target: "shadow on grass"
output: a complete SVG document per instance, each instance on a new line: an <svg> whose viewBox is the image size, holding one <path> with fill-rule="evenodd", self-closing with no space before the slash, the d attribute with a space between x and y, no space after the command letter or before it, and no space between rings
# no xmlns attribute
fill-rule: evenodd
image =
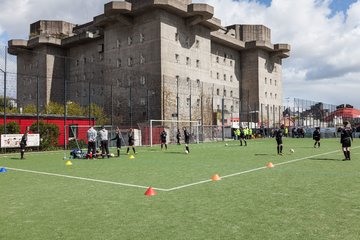
<svg viewBox="0 0 360 240"><path fill-rule="evenodd" d="M272 156L275 154L263 153L258 153L253 155L257 156Z"/></svg>
<svg viewBox="0 0 360 240"><path fill-rule="evenodd" d="M25 160L25 158L23 159L19 158L21 157L15 158L17 157L12 157L9 159L14 160Z"/></svg>
<svg viewBox="0 0 360 240"><path fill-rule="evenodd" d="M182 152L176 151L178 152L172 151L164 151L164 153L169 154L175 154L184 155L185 153L186 152Z"/></svg>
<svg viewBox="0 0 360 240"><path fill-rule="evenodd" d="M309 158L309 160L314 160L329 161L342 161L342 159L334 158Z"/></svg>

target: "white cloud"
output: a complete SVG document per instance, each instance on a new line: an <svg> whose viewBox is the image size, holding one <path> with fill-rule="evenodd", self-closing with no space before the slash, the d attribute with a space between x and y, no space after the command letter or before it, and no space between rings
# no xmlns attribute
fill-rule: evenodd
<svg viewBox="0 0 360 240"><path fill-rule="evenodd" d="M278 0L272 0L271 5L267 7L257 1L243 0L236 1L228 0L194 0L194 2L205 2L215 7L215 15L222 20L223 25L240 24L262 24L272 29L272 43L289 43L291 47L291 56L283 61L284 65L283 73L284 89L284 97L295 97L335 104L349 103L360 109L360 103L358 96L360 92L360 57L360 49L359 45L360 33L360 0L350 5L346 13L340 12L332 12L329 6L332 0L304 0L300 1Z"/></svg>
<svg viewBox="0 0 360 240"><path fill-rule="evenodd" d="M207 3L215 7L215 16L221 19L222 25L243 24L262 24L272 29L272 43L289 43L292 48L290 58L284 60L284 70L283 74L284 86L284 97L295 97L337 104L346 102L360 108L360 102L357 97L360 91L360 57L360 49L358 42L360 38L360 0L350 5L347 12L333 12L329 7L332 0L303 0L299 1L279 0L272 0L271 6L265 6L254 0L193 0L193 2ZM27 38L29 31L29 24L41 19L59 19L80 24L91 21L93 17L103 12L103 5L110 0L65 0L59 1L51 0L1 0L0 29L0 37L5 32L11 39L20 38ZM306 85L306 89L299 89ZM343 87L347 90L339 91Z"/></svg>

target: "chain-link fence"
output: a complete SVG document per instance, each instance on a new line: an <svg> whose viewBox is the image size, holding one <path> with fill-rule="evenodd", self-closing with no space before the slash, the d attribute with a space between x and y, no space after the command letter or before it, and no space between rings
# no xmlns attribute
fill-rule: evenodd
<svg viewBox="0 0 360 240"><path fill-rule="evenodd" d="M271 135L271 129L276 128L283 124L288 127L291 135L293 129L307 129L309 133L314 127L329 128L336 128L345 119L352 119L351 116L337 115L335 105L300 99L295 99L287 102L286 106L279 106L267 104L255 104L249 103L249 92L245 90L245 97L240 96L239 81L231 81L215 83L189 73L189 77L160 74L159 64L153 56L132 58L122 59L117 49L99 49L102 45L95 42L91 48L87 47L86 52L82 47L63 49L45 47L34 50L18 47L14 48L0 47L0 82L3 86L1 106L5 123L7 114L11 112L21 114L27 108L32 105L37 115L47 114L46 106L51 102L56 102L62 105L62 114L65 126L67 117L71 114L68 110L72 104L77 104L87 110L81 115L88 117L90 126L95 114L97 106L104 110L105 117L100 124L118 126L123 129L136 128L142 130L142 144L148 144L150 137L148 131L150 119L165 120L178 120L197 121L200 126L197 139L204 141L231 138L234 128L247 127L254 129L254 133L261 135ZM170 141L176 141L177 129L182 129L185 125L173 124L164 124L160 127L168 129ZM193 135L195 131L191 125L187 126ZM4 100L8 108L4 109Z"/></svg>

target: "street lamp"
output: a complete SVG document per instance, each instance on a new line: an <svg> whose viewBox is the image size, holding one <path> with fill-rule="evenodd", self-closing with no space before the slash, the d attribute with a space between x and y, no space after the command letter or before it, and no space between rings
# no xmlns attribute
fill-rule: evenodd
<svg viewBox="0 0 360 240"><path fill-rule="evenodd" d="M4 75L4 133L5 135L7 131L6 130L6 70L7 62L7 58L6 47L5 49L5 68L4 70L0 68L0 70Z"/></svg>

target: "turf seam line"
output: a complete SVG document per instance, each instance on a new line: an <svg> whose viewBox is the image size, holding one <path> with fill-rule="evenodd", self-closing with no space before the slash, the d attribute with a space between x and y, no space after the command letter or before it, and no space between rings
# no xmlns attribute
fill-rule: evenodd
<svg viewBox="0 0 360 240"><path fill-rule="evenodd" d="M73 176L60 174L43 172L37 171L29 170L14 168L7 168L7 169L15 171L19 171L24 172L39 174L52 176L61 177L74 179L83 180L95 182L111 184L115 185L119 185L123 186L141 188L146 189L150 188L147 186L143 186L139 185L131 184L116 182L111 181L94 179L82 177ZM153 189L161 191L166 191L166 189L164 189L152 187Z"/></svg>

